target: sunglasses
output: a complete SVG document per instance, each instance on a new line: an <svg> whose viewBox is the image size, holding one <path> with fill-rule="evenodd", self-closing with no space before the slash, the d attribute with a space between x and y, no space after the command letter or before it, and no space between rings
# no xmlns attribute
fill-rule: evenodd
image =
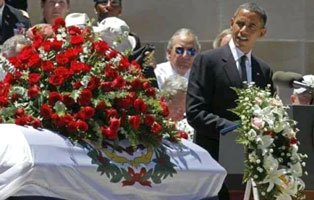
<svg viewBox="0 0 314 200"><path fill-rule="evenodd" d="M186 50L187 55L191 56L195 56L196 54L196 49L192 48L190 48L186 49L182 47L176 47L175 50L176 54L181 55L183 55Z"/></svg>

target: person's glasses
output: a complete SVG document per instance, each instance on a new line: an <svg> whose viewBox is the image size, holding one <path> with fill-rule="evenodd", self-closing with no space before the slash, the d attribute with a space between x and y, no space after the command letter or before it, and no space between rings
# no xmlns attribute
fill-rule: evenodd
<svg viewBox="0 0 314 200"><path fill-rule="evenodd" d="M195 50L197 49L191 48L186 49L182 47L176 47L175 50L176 54L181 55L183 55L186 50L186 54L190 56L195 56L197 51Z"/></svg>
<svg viewBox="0 0 314 200"><path fill-rule="evenodd" d="M121 1L119 0L102 0L104 1L100 2L100 4L105 5L106 5L110 2L111 5L114 6L121 6Z"/></svg>

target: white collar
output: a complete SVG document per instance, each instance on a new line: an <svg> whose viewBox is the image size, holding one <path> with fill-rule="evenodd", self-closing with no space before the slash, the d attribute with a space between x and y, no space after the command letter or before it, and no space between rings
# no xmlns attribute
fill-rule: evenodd
<svg viewBox="0 0 314 200"><path fill-rule="evenodd" d="M5 4L5 2L3 2L3 4L0 8L0 15L4 14L3 13L4 8Z"/></svg>
<svg viewBox="0 0 314 200"><path fill-rule="evenodd" d="M243 55L245 55L240 49L235 46L233 39L232 38L229 42L229 46L230 48L235 61L237 62ZM253 50L249 51L246 55L249 62L250 64L251 62L251 55L252 51Z"/></svg>

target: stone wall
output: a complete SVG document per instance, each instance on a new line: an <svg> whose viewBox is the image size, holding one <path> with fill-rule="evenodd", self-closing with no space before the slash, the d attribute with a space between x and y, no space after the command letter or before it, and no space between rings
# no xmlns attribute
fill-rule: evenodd
<svg viewBox="0 0 314 200"><path fill-rule="evenodd" d="M121 17L130 25L132 31L136 33L140 36L142 43L151 43L156 45L156 56L159 63L165 60L165 49L168 40L177 29L184 27L193 29L200 38L203 50L211 49L212 41L218 32L229 26L230 19L238 5L247 1L239 0L144 0L123 0L123 13ZM268 15L268 20L267 25L268 31L265 37L259 41L254 49L254 54L262 58L270 64L274 71L281 70L288 71L292 71L304 74L314 73L314 40L314 1L310 0L256 0L255 2L264 7ZM70 12L86 12L91 17L95 17L94 10L94 4L92 0L71 0L71 8ZM29 12L33 24L37 23L41 20L40 0L29 0ZM280 94L286 103L292 90L279 88Z"/></svg>

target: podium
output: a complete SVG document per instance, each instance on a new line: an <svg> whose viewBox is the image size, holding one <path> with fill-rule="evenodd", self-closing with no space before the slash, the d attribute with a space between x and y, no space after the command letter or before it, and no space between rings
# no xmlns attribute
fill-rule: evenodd
<svg viewBox="0 0 314 200"><path fill-rule="evenodd" d="M290 118L298 122L296 127L300 130L297 134L297 138L300 142L299 148L299 152L304 154L304 153L308 155L308 159L305 160L306 164L305 170L308 172L308 176L303 176L302 178L305 183L306 187L305 189L308 190L314 190L314 135L314 106L312 105L290 105L290 109L288 111Z"/></svg>

